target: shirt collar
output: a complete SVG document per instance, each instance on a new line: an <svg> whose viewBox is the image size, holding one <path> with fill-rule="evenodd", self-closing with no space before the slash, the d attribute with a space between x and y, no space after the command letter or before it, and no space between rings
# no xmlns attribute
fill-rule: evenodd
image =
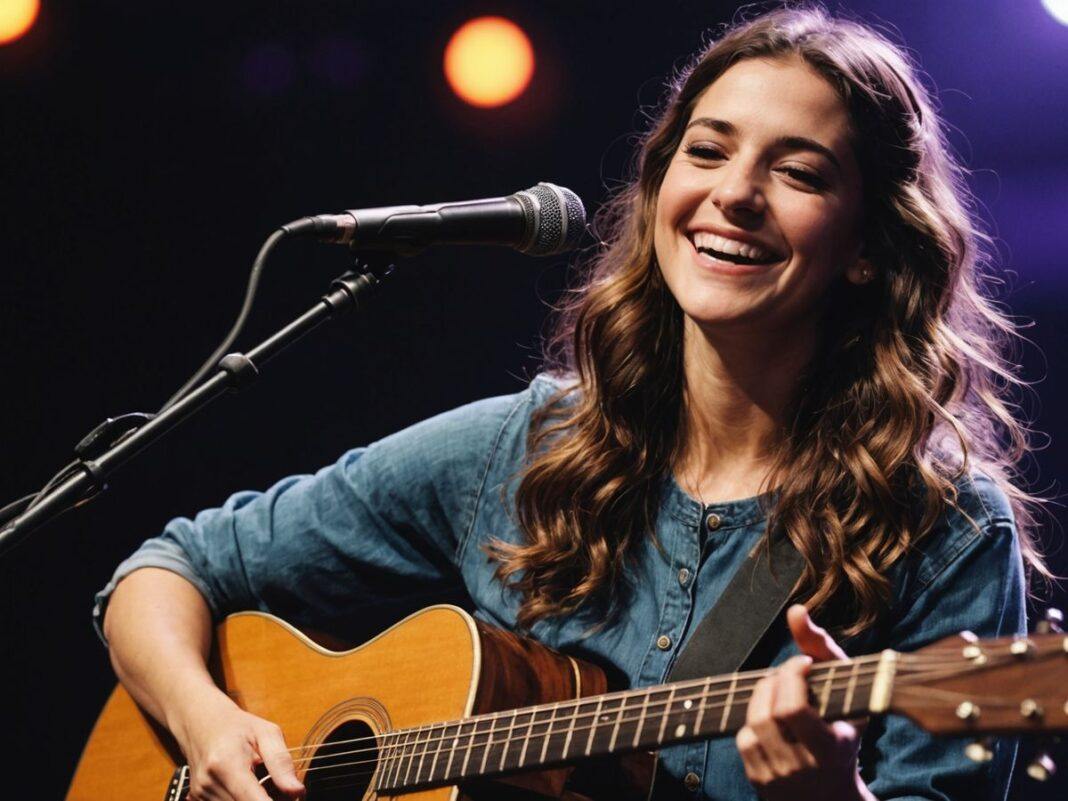
<svg viewBox="0 0 1068 801"><path fill-rule="evenodd" d="M704 506L681 489L673 475L669 475L664 486L665 499L664 508L675 518L688 525L697 527L707 515L714 513L720 518L719 530L743 527L765 519L767 515L767 508L774 493L765 493L752 497Z"/></svg>

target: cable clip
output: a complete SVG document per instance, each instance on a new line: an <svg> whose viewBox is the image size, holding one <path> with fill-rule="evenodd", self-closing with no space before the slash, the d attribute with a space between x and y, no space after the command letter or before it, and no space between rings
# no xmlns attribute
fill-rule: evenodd
<svg viewBox="0 0 1068 801"><path fill-rule="evenodd" d="M241 353L232 353L223 357L218 364L218 368L228 373L231 377L231 387L235 389L241 389L252 383L258 376L258 369L252 361L245 355Z"/></svg>

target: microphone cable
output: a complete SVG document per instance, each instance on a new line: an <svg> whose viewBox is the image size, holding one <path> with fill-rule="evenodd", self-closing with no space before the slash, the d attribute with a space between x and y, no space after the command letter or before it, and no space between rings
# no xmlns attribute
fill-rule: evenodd
<svg viewBox="0 0 1068 801"><path fill-rule="evenodd" d="M285 227L278 228L265 240L253 262L247 283L244 298L238 316L227 335L212 353L194 373L160 408L155 414L129 416L139 418L142 424L171 407L189 394L219 362L243 330L250 316L268 257L280 240L293 233ZM41 489L15 500L0 508L0 526L19 515L29 511L55 486L75 473L88 454L89 448L98 445L99 437L93 436L113 420L109 418L79 442L74 449L79 458L68 463L50 478ZM113 447L135 432L139 426L134 426L125 430L105 447ZM87 496L68 508L73 508L92 496Z"/></svg>

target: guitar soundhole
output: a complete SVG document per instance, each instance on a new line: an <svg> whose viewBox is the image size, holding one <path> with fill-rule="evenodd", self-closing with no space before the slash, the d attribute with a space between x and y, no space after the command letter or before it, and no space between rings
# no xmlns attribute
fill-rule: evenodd
<svg viewBox="0 0 1068 801"><path fill-rule="evenodd" d="M357 801L363 797L369 785L378 760L378 747L371 728L363 721L348 721L333 730L316 750L304 779L307 790L307 801Z"/></svg>

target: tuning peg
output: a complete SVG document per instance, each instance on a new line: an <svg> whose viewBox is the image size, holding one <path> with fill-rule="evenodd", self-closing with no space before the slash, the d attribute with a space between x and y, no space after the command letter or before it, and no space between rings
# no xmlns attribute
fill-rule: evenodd
<svg viewBox="0 0 1068 801"><path fill-rule="evenodd" d="M1041 634L1058 633L1063 633L1064 616L1060 609L1050 608L1046 610L1043 620L1038 622L1036 626L1036 631Z"/></svg>
<svg viewBox="0 0 1068 801"><path fill-rule="evenodd" d="M994 755L992 745L992 741L989 737L974 741L965 746L964 752L966 756L974 762L983 763L991 761Z"/></svg>
<svg viewBox="0 0 1068 801"><path fill-rule="evenodd" d="M1028 765L1026 769L1027 775L1035 781L1044 782L1050 779L1056 772L1057 767L1056 764L1048 752L1043 751L1038 754Z"/></svg>

